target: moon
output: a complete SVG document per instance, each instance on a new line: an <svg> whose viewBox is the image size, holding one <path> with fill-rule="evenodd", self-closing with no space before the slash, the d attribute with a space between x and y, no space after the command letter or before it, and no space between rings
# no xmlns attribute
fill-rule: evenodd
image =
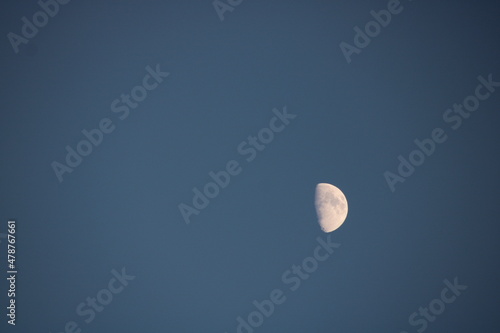
<svg viewBox="0 0 500 333"><path fill-rule="evenodd" d="M340 189L328 183L320 183L316 185L315 198L315 205L318 218L318 222L322 230L326 233L332 232L340 227L344 222L347 216L348 210L348 206L346 197Z"/></svg>

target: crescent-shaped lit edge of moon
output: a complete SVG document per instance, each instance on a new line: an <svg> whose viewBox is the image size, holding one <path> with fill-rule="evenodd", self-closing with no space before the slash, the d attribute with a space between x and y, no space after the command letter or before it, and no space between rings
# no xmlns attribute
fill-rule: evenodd
<svg viewBox="0 0 500 333"><path fill-rule="evenodd" d="M331 184L325 183L320 183L316 185L315 198L315 205L318 218L318 222L322 230L326 233L332 232L340 227L344 222L347 216L348 208L347 199L341 190Z"/></svg>

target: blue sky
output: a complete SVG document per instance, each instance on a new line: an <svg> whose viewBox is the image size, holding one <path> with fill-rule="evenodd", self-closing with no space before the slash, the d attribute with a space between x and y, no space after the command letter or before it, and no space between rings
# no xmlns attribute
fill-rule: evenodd
<svg viewBox="0 0 500 333"><path fill-rule="evenodd" d="M374 18L369 12L387 9L389 1L243 1L220 19L211 1L69 1L16 54L7 36L0 45L3 62L1 141L0 232L5 233L8 219L18 220L18 328L2 323L6 330L60 332L73 320L83 332L134 332L143 331L188 332L237 332L238 319L256 310L252 302L267 299L275 288L283 290L287 299L254 332L416 332L425 325L411 325L408 317L440 297L446 281L455 279L469 287L424 329L429 332L497 331L499 232L498 128L500 91L495 91L455 130L442 118L446 110L475 92L480 74L500 82L498 5L492 1L460 2L401 1L402 10L348 63L339 45L342 41L354 45L355 26L363 27ZM349 203L349 215L343 226L329 236L341 245L293 292L281 275L313 254L319 240L327 237L319 228L314 207L314 188L320 182L331 183L343 190ZM416 148L413 140L429 138L434 128L442 128L448 137L393 193L384 178L384 171L397 172L399 154L406 157ZM191 204L194 186L200 188L211 180L209 173L224 170L233 159L242 169L187 225L178 209L180 203ZM64 165L67 145L75 149L86 131L98 128L102 119L109 119L115 127L60 183L52 167L54 160ZM238 150L238 146L267 127L275 112L284 108L296 117L250 162ZM135 276L89 324L76 311L79 304L107 289L117 270ZM110 104L143 83L148 66L170 73L122 120ZM1 3L1 32L21 34L23 15L30 19L41 7L34 1L21 4L11 0ZM1 303L7 305L7 284L0 285Z"/></svg>

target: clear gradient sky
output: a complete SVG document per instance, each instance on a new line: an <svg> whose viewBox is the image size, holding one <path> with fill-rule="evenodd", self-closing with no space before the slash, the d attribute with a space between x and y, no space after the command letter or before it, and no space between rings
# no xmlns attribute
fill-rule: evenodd
<svg viewBox="0 0 500 333"><path fill-rule="evenodd" d="M16 54L7 34L22 34L23 16L30 20L42 7L35 1L4 0L0 5L0 54L2 58L0 142L0 233L6 234L7 219L17 219L17 327L6 324L7 282L0 283L0 332L65 332L66 323L75 332L214 332L237 332L238 316L245 318L256 308L251 302L269 299L271 291L281 289L286 298L254 332L299 333L416 332L425 324L411 325L408 317L441 296L447 278L469 287L424 327L426 332L498 332L500 229L500 162L498 156L500 109L500 88L496 88L455 131L442 115L476 91L479 76L500 82L499 8L497 1L447 1L401 0L399 13L348 62L339 45L343 42L355 46L355 26L362 28L374 18L370 11L386 10L390 1L242 1L220 18L211 1L121 0L75 1L59 5L59 10ZM314 206L314 187L323 181L341 188L350 204L346 223L330 235L330 241L340 245L293 291L282 275L313 255L318 245L329 240L319 227ZM396 174L400 155L407 158L416 147L414 141L429 138L435 128L442 128L447 137L403 183L397 183L393 192L384 177L386 170ZM178 209L181 203L192 206L193 192L212 180L208 172L225 170L229 161L237 161L228 185L187 223ZM54 161L66 165L67 145L73 150L96 127L103 133L100 143L59 181L53 168ZM263 149L250 145L249 136L257 136L284 107L293 117ZM144 100L137 103L121 99L137 86L148 86ZM6 277L6 240L0 236L0 275ZM87 298L111 296L110 304L92 309ZM122 269L134 279L123 279ZM240 150L254 148L254 154Z"/></svg>

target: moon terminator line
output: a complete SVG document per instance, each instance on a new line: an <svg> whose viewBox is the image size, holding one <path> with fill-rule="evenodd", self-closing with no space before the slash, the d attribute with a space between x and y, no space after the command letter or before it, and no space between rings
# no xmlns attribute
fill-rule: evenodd
<svg viewBox="0 0 500 333"><path fill-rule="evenodd" d="M320 183L316 185L315 198L315 205L318 217L318 222L322 230L326 233L332 232L340 227L344 222L347 216L348 208L347 199L341 190L331 184L325 183Z"/></svg>

